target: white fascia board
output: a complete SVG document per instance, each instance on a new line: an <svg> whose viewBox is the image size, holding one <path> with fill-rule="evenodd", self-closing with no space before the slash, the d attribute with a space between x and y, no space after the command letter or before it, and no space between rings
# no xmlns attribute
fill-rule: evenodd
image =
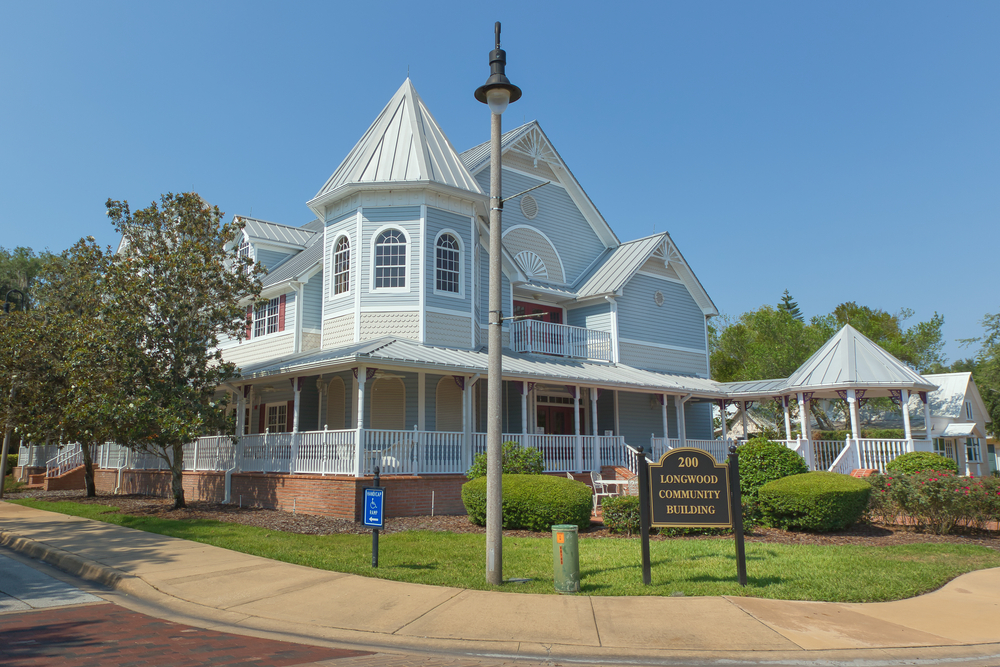
<svg viewBox="0 0 1000 667"><path fill-rule="evenodd" d="M323 260L319 259L313 265L309 267L296 278L296 280L303 283L307 283L313 277L323 269Z"/></svg>
<svg viewBox="0 0 1000 667"><path fill-rule="evenodd" d="M554 290L550 290L525 283L521 283L517 285L519 294L515 296L520 298L526 294L537 295L550 299L557 305L564 305L575 300L575 294Z"/></svg>
<svg viewBox="0 0 1000 667"><path fill-rule="evenodd" d="M283 252L291 250L296 253L304 250L306 246L267 239L256 239L248 235L249 241L255 248L259 249L274 250Z"/></svg>
<svg viewBox="0 0 1000 667"><path fill-rule="evenodd" d="M361 192L390 190L395 191L424 191L428 190L440 193L447 196L463 198L475 204L481 204L485 210L488 200L488 196L483 194L428 180L415 181L347 183L332 191L310 200L307 205L320 220L326 220L325 210L327 206L344 197Z"/></svg>

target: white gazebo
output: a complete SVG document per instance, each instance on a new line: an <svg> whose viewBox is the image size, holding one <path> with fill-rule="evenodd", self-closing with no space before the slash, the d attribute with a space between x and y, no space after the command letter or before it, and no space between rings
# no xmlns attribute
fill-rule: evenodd
<svg viewBox="0 0 1000 667"><path fill-rule="evenodd" d="M912 451L934 451L931 440L914 440L907 408L911 395L917 395L922 402L925 422L930 423L928 394L938 387L848 324L843 327L787 379L727 383L722 385L729 397L725 400L737 402L744 413L749 403L764 400L779 400L784 408L786 444L800 453L812 469L845 472L858 468L884 469L884 465L900 454ZM865 439L860 437L859 409L866 401L879 397L889 397L903 411L904 439ZM845 442L813 440L809 421L809 404L816 399L838 399L846 402L850 418L850 434ZM793 441L789 406L792 399L797 400L801 434Z"/></svg>

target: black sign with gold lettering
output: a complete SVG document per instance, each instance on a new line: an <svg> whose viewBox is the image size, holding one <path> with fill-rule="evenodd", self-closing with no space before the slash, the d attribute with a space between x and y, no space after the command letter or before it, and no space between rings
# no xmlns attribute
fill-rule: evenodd
<svg viewBox="0 0 1000 667"><path fill-rule="evenodd" d="M689 448L680 448L668 451L660 459L659 464L649 464L649 477L651 520L650 525L656 527L732 527L729 477L728 464L718 464L712 456L704 450Z"/></svg>

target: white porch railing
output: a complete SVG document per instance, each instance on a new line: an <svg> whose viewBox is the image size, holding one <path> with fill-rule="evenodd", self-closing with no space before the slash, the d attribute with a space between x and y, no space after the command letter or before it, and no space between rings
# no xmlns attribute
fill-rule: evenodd
<svg viewBox="0 0 1000 667"><path fill-rule="evenodd" d="M512 351L548 354L584 359L608 361L613 361L612 335L608 332L529 319L512 322L510 333L510 343Z"/></svg>
<svg viewBox="0 0 1000 667"><path fill-rule="evenodd" d="M53 457L46 463L46 477L57 477L78 467L83 465L83 455L81 446L77 443L72 443L66 445Z"/></svg>
<svg viewBox="0 0 1000 667"><path fill-rule="evenodd" d="M707 440L685 439L685 447L700 449L710 453L718 463L724 463L728 456L728 447L733 442L720 440ZM663 454L672 449L680 447L680 440L676 438L667 439L663 438L651 437L650 442L651 453L649 458L655 461L659 461Z"/></svg>

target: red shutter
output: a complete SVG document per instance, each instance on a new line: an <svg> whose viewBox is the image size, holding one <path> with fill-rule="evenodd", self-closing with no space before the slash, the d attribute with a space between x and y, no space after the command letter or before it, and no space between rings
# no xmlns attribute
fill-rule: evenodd
<svg viewBox="0 0 1000 667"><path fill-rule="evenodd" d="M289 400L287 403L286 416L287 418L286 431L290 433L293 429L294 415L294 400Z"/></svg>
<svg viewBox="0 0 1000 667"><path fill-rule="evenodd" d="M248 341L251 337L252 331L253 313L253 309L252 305L247 307L246 316L246 338Z"/></svg>
<svg viewBox="0 0 1000 667"><path fill-rule="evenodd" d="M263 434L266 428L266 404L260 404L259 408L259 428L258 433Z"/></svg>
<svg viewBox="0 0 1000 667"><path fill-rule="evenodd" d="M286 298L286 294L281 294L279 301L278 324L278 331L284 331L285 327L285 320Z"/></svg>

